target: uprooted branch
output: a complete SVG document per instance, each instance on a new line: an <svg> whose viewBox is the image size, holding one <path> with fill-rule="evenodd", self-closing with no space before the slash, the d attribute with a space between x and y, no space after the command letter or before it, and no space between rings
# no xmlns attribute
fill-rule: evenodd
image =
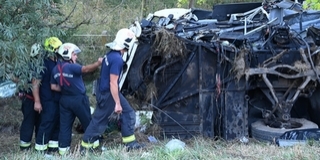
<svg viewBox="0 0 320 160"><path fill-rule="evenodd" d="M74 26L61 26L61 28L75 29L76 29L82 25L84 24L88 24L86 25L90 24L92 18L91 18L87 20L83 20L83 21L79 23Z"/></svg>
<svg viewBox="0 0 320 160"><path fill-rule="evenodd" d="M70 18L74 13L77 6L77 1L76 3L71 11L68 15L69 16L64 17L66 18L60 22L56 24L56 26L60 26L60 28L75 29L76 29L82 25L84 24L88 24L86 25L90 24L90 23L92 19L92 17L88 19L85 19L73 26L66 26L68 25L63 26L62 24L63 24L69 20Z"/></svg>
<svg viewBox="0 0 320 160"><path fill-rule="evenodd" d="M305 77L309 76L314 80L317 78L314 72L311 68L304 70L306 71L301 72L296 68L292 66L288 65L277 65L270 68L253 68L247 69L245 73L247 77L251 76L252 75L257 75L268 74L275 75L288 79L293 79ZM277 71L282 69L289 69L297 73L294 74L284 73ZM316 69L316 72L320 73L320 69L318 66Z"/></svg>
<svg viewBox="0 0 320 160"><path fill-rule="evenodd" d="M59 26L64 23L68 20L69 20L69 19L74 12L77 5L77 1L76 3L71 11L67 17L62 21L56 24L56 26Z"/></svg>

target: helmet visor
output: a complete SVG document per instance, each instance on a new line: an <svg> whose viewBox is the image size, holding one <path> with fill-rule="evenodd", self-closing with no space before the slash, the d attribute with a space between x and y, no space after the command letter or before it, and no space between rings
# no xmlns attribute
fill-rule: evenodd
<svg viewBox="0 0 320 160"><path fill-rule="evenodd" d="M75 49L74 52L76 54L78 54L82 51L79 49Z"/></svg>

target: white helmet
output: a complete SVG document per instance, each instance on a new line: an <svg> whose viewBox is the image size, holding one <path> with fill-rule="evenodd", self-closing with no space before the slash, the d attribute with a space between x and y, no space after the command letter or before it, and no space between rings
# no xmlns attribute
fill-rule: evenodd
<svg viewBox="0 0 320 160"><path fill-rule="evenodd" d="M41 48L40 44L36 43L32 45L31 49L30 56L33 57L37 56L40 52L40 48Z"/></svg>
<svg viewBox="0 0 320 160"><path fill-rule="evenodd" d="M80 51L79 47L72 43L66 43L62 44L59 48L58 53L64 60L70 60L72 55L72 53L76 53L77 54L81 52L81 49Z"/></svg>
<svg viewBox="0 0 320 160"><path fill-rule="evenodd" d="M134 41L135 37L135 33L130 30L131 29L123 28L118 31L115 38L113 42L106 44L106 46L112 48L110 49L116 50L129 49L130 46L133 41Z"/></svg>

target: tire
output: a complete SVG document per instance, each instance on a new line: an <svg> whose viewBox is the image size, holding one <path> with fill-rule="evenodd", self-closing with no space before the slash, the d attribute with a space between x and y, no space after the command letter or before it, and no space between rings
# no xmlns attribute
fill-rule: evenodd
<svg viewBox="0 0 320 160"><path fill-rule="evenodd" d="M259 120L251 124L251 130L252 138L256 139L257 140L265 142L269 142L274 143L274 140L279 137L287 131L299 129L303 129L318 128L318 125L308 120L304 119L300 119L292 118L291 120L298 123L302 124L302 126L298 128L287 129L275 128L270 127L264 124L263 120Z"/></svg>

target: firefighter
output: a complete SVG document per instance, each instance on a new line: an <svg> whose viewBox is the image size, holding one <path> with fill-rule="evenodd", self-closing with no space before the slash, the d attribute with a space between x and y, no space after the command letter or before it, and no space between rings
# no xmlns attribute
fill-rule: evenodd
<svg viewBox="0 0 320 160"><path fill-rule="evenodd" d="M35 133L35 137L37 136L37 132L39 127L40 118L39 112L34 109L34 106L35 100L32 93L33 89L28 89L27 91L23 91L19 92L19 96L22 101L22 105L21 108L23 115L23 120L20 127L20 149L23 150L29 150L31 147L31 142L33 135L33 133ZM30 54L31 60L32 61L34 61L38 59L40 51L41 46L37 43L32 45ZM32 86L33 86L37 83L33 77L31 84L32 82ZM15 82L19 81L15 78Z"/></svg>
<svg viewBox="0 0 320 160"><path fill-rule="evenodd" d="M51 82L51 89L61 92L61 97L59 102L60 106L60 121L59 144L59 154L64 155L70 149L71 141L72 129L73 123L76 117L80 120L83 128L86 129L89 124L91 119L90 108L89 100L86 94L86 89L84 85L82 77L82 73L92 72L100 66L102 62L102 58L98 58L96 62L92 64L84 66L76 63L77 57L81 50L75 44L69 43L65 43L61 45L58 51L58 63L52 71Z"/></svg>
<svg viewBox="0 0 320 160"><path fill-rule="evenodd" d="M97 148L99 145L99 139L100 135L104 133L106 129L108 124L110 124L110 116L114 114L118 114L121 127L122 141L128 149L126 150L137 149L144 147L136 141L134 133L135 119L135 112L123 95L119 91L119 77L124 63L122 57L123 54L128 50L130 42L133 42L135 37L134 33L128 29L122 29L117 32L115 39L109 46L111 49L105 56L102 65L100 73L100 77L97 82L96 96L97 104L96 108L93 114L92 119L82 138L81 147L82 150L91 150Z"/></svg>
<svg viewBox="0 0 320 160"><path fill-rule="evenodd" d="M35 80L37 84L33 89L33 95L35 99L34 107L36 111L40 112L40 124L36 138L35 150L40 151L44 151L48 150L50 152L57 151L58 149L59 122L59 104L60 92L58 92L51 90L50 80L51 76L51 72L56 64L56 58L54 54L57 50L63 43L56 37L50 37L45 40L44 47L44 51L45 53L43 57L44 68L40 75L39 79Z"/></svg>

